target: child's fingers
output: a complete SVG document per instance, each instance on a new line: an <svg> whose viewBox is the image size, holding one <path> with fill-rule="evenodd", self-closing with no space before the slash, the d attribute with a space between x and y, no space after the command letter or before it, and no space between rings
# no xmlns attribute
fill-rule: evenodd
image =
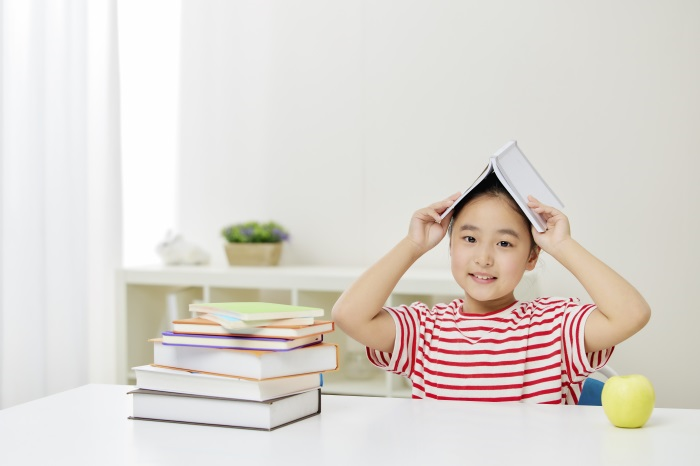
<svg viewBox="0 0 700 466"><path fill-rule="evenodd" d="M441 220L441 215L445 210L451 206L461 193L457 193L441 201L436 202L425 208L416 212L421 217L425 219L430 218L436 223L440 223L442 219Z"/></svg>
<svg viewBox="0 0 700 466"><path fill-rule="evenodd" d="M442 207L443 209L448 207L454 203L461 195L461 194L462 193L458 192L440 201L435 203L430 206L436 208L436 210Z"/></svg>
<svg viewBox="0 0 700 466"><path fill-rule="evenodd" d="M441 223L442 219L441 216L445 211L448 208L462 195L458 192L441 201L436 202L426 207L415 212L414 216L418 219L427 222L432 220L435 223ZM444 218L448 218L453 214L451 213Z"/></svg>
<svg viewBox="0 0 700 466"><path fill-rule="evenodd" d="M461 194L457 193L457 194L451 196L435 203L431 204L428 208L432 209L439 212L444 212L444 210L451 206L459 196Z"/></svg>
<svg viewBox="0 0 700 466"><path fill-rule="evenodd" d="M440 217L444 214L445 210L449 208L461 197L462 193L461 192L457 192L444 200L439 203L440 205L437 210L439 213L438 217L435 219L436 223L440 223L441 221L445 219L449 221L452 216L454 211L451 211L444 219Z"/></svg>
<svg viewBox="0 0 700 466"><path fill-rule="evenodd" d="M419 209L414 216L418 219L424 222L429 222L431 221L436 222L440 222L440 215L434 207L436 205L432 205L423 209Z"/></svg>
<svg viewBox="0 0 700 466"><path fill-rule="evenodd" d="M528 198L528 206L538 213L548 213L553 216L561 212L551 206L542 203L533 196L529 195Z"/></svg>

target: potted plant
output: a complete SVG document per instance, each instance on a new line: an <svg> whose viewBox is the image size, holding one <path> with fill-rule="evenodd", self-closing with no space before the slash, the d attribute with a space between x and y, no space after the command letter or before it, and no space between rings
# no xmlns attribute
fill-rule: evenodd
<svg viewBox="0 0 700 466"><path fill-rule="evenodd" d="M229 225L221 230L221 234L226 239L225 248L229 264L234 265L278 265L281 254L283 242L289 240L289 234L285 228L273 221L263 223L254 221Z"/></svg>

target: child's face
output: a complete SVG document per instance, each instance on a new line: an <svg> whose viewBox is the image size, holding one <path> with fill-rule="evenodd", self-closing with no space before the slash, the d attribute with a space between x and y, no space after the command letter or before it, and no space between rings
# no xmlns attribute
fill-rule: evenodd
<svg viewBox="0 0 700 466"><path fill-rule="evenodd" d="M489 196L481 196L463 207L454 221L450 240L451 266L454 278L466 293L465 311L472 313L484 313L504 308L515 301L514 290L526 270L533 270L537 260L537 253L531 253L530 227L505 199Z"/></svg>

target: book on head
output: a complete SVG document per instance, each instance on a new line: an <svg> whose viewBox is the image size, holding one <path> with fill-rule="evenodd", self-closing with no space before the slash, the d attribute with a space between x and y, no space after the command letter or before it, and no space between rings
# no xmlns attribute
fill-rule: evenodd
<svg viewBox="0 0 700 466"><path fill-rule="evenodd" d="M150 365L133 367L136 378L136 387L151 390L207 396L231 398L256 401L264 401L321 387L323 378L322 373L311 373L259 380L255 380L219 374L212 374L194 371Z"/></svg>
<svg viewBox="0 0 700 466"><path fill-rule="evenodd" d="M324 334L334 331L334 321L317 321L311 324L307 325L269 326L240 328L238 329L228 329L210 319L200 318L195 318L178 319L172 322L174 333L214 335L228 335L264 337L273 338L286 338L290 339L303 337L316 334Z"/></svg>
<svg viewBox="0 0 700 466"><path fill-rule="evenodd" d="M336 345L327 343L321 343L285 351L268 351L246 350L194 346L164 345L160 339L151 340L154 345L154 364L168 367L219 374L230 375L259 380L270 378L318 372L333 371L338 368L338 349Z"/></svg>
<svg viewBox="0 0 700 466"><path fill-rule="evenodd" d="M538 232L546 232L546 222L540 215L529 208L527 204L529 195L533 196L543 203L558 209L562 208L563 204L535 169L519 148L516 141L510 141L489 158L489 163L484 171L470 187L466 189L458 199L441 214L441 220L445 218L453 208L490 174L494 173Z"/></svg>
<svg viewBox="0 0 700 466"><path fill-rule="evenodd" d="M170 345L184 345L223 348L284 351L310 345L317 344L323 341L323 334L311 335L294 339L289 339L249 336L218 335L187 334L168 332L162 332L162 338L163 344Z"/></svg>
<svg viewBox="0 0 700 466"><path fill-rule="evenodd" d="M213 426L229 427L260 430L272 430L321 413L321 398L320 389L313 390L264 401L255 401L218 397L214 397L139 389L128 392L132 397L132 415L129 419Z"/></svg>
<svg viewBox="0 0 700 466"><path fill-rule="evenodd" d="M228 315L244 321L252 321L306 317L320 317L324 315L324 310L320 308L273 303L259 302L225 302L221 303L194 303L189 305L190 312L205 313L214 313Z"/></svg>

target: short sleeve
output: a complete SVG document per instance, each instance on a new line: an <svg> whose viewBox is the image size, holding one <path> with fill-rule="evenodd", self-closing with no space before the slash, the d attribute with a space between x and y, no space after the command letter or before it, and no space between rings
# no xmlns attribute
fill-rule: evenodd
<svg viewBox="0 0 700 466"><path fill-rule="evenodd" d="M609 360L614 350L614 347L590 353L585 353L585 324L587 319L596 308L593 304L580 305L577 300L571 299L563 316L562 333L562 360L565 370L566 378L569 383L580 383L590 374L603 367Z"/></svg>
<svg viewBox="0 0 700 466"><path fill-rule="evenodd" d="M383 307L393 318L396 328L396 337L393 349L391 353L366 348L367 356L370 362L374 365L387 371L410 378L415 362L415 357L419 333L420 323L425 312L427 312L427 307L421 303L414 303L410 306L390 307Z"/></svg>

